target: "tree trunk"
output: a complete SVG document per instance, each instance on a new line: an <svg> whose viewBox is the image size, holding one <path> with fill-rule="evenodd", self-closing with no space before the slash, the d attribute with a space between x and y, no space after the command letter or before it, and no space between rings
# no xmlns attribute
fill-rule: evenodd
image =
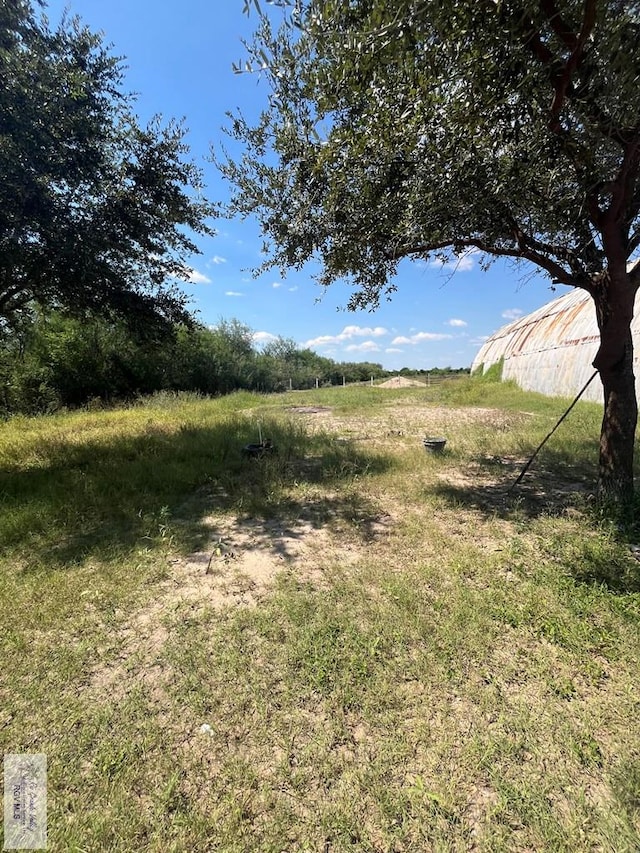
<svg viewBox="0 0 640 853"><path fill-rule="evenodd" d="M633 462L635 433L638 413L633 365L633 344L631 330L635 293L626 276L620 276L617 281L608 275L600 281L594 295L601 340L600 347L593 364L599 371L604 393L604 411L601 430L597 494L600 499L620 504L628 503L633 496Z"/></svg>

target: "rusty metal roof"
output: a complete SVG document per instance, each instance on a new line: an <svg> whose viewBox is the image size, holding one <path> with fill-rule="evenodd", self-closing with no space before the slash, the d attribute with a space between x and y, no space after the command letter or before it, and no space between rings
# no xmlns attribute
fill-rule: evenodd
<svg viewBox="0 0 640 853"><path fill-rule="evenodd" d="M472 370L485 369L504 358L502 378L515 380L522 389L537 391L546 395L572 397L583 387L593 372L592 363L600 343L594 304L587 292L576 289L571 292L550 302L538 310L503 327L486 341L473 362ZM602 398L602 384L596 379L585 392L584 398L600 402ZM634 318L632 325L634 340L640 341L640 318ZM638 378L637 364L634 356L635 373Z"/></svg>

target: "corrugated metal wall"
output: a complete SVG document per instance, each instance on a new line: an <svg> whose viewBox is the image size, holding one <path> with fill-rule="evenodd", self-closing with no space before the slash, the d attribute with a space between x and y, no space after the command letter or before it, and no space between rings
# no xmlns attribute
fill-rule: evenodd
<svg viewBox="0 0 640 853"><path fill-rule="evenodd" d="M487 340L473 362L472 371L483 366L484 371L504 357L503 379L514 379L521 388L540 392L546 395L574 397L593 373L592 363L599 345L599 334L593 301L585 291L577 289L556 299L534 312L502 328ZM640 397L638 360L640 356L640 319L636 313L632 325L634 344L634 369L637 391ZM602 385L596 377L584 394L584 399L602 402Z"/></svg>

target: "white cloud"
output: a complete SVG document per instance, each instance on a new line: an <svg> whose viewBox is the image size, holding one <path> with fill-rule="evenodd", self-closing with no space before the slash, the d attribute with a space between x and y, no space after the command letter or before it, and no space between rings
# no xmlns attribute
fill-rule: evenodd
<svg viewBox="0 0 640 853"><path fill-rule="evenodd" d="M194 269L190 269L188 275L188 281L195 284L210 284L212 280L205 275Z"/></svg>
<svg viewBox="0 0 640 853"><path fill-rule="evenodd" d="M444 262L437 258L431 261L429 265L444 269L448 269L457 272L466 272L472 270L475 265L475 256L481 253L475 249L468 249L459 255L451 257L450 260Z"/></svg>
<svg viewBox="0 0 640 853"><path fill-rule="evenodd" d="M423 341L438 341L452 338L452 335L448 334L432 333L424 332L420 332L412 336L412 343L419 343Z"/></svg>
<svg viewBox="0 0 640 853"><path fill-rule="evenodd" d="M360 344L352 344L346 347L345 350L347 352L380 352L380 347L373 341L369 340L364 342Z"/></svg>
<svg viewBox="0 0 640 853"><path fill-rule="evenodd" d="M401 353L404 351L398 348L388 348L384 350L387 353Z"/></svg>
<svg viewBox="0 0 640 853"><path fill-rule="evenodd" d="M322 347L327 346L335 344L337 340L335 336L323 335L313 339L311 339L303 343L303 348Z"/></svg>
<svg viewBox="0 0 640 853"><path fill-rule="evenodd" d="M523 311L521 309L514 308L510 309L507 309L502 312L501 316L506 319L511 320L515 320L523 315Z"/></svg>
<svg viewBox="0 0 640 853"><path fill-rule="evenodd" d="M217 255L216 255L211 259L211 263L212 263L216 265L222 264L227 262L227 259L221 256Z"/></svg>
<svg viewBox="0 0 640 853"><path fill-rule="evenodd" d="M458 327L460 328L465 327L468 325L466 321L457 318L453 318L449 320L448 319L447 324L452 327Z"/></svg>
<svg viewBox="0 0 640 853"><path fill-rule="evenodd" d="M470 340L469 344L475 346L481 346L489 339L490 335L486 335L482 336L479 336Z"/></svg>
<svg viewBox="0 0 640 853"><path fill-rule="evenodd" d="M468 254L456 259L457 260L450 265L458 272L465 272L469 271L473 269L475 264L473 257Z"/></svg>
<svg viewBox="0 0 640 853"><path fill-rule="evenodd" d="M253 342L260 344L265 344L275 340L277 340L277 336L270 333L266 331L259 331L253 333Z"/></svg>
<svg viewBox="0 0 640 853"><path fill-rule="evenodd" d="M405 345L409 344L414 345L426 341L438 341L450 339L454 336L447 334L423 332L419 332L409 337L403 336L399 336L393 339L391 343L393 345Z"/></svg>
<svg viewBox="0 0 640 853"><path fill-rule="evenodd" d="M382 327L360 327L355 325L351 325L345 327L340 335L341 338L350 338L356 336L372 336L377 337L386 335L388 332L386 328Z"/></svg>
<svg viewBox="0 0 640 853"><path fill-rule="evenodd" d="M298 286L293 286L289 288L289 292L294 292L298 290Z"/></svg>
<svg viewBox="0 0 640 853"><path fill-rule="evenodd" d="M342 332L337 335L323 335L306 342L304 346L308 348L332 345L341 343L350 340L355 337L380 337L389 334L388 330L383 327L361 327L354 325L345 326Z"/></svg>
<svg viewBox="0 0 640 853"><path fill-rule="evenodd" d="M225 295L231 297L242 297L244 294L240 292L232 291L227 291L226 290Z"/></svg>
<svg viewBox="0 0 640 853"><path fill-rule="evenodd" d="M272 287L276 289L282 287L282 282L273 282L272 285Z"/></svg>

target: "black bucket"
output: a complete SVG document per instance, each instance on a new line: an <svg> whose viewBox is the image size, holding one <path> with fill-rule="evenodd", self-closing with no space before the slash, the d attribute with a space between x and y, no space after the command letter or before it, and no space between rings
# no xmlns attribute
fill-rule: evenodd
<svg viewBox="0 0 640 853"><path fill-rule="evenodd" d="M442 453L445 447L446 443L446 438L442 437L425 437L423 440L423 444L427 452L434 453Z"/></svg>

